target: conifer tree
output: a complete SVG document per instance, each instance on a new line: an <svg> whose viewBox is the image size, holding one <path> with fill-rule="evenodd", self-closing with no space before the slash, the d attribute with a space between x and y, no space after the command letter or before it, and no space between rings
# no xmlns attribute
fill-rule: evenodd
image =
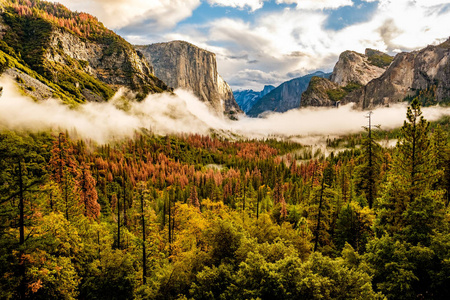
<svg viewBox="0 0 450 300"><path fill-rule="evenodd" d="M429 242L429 236L433 230L442 219L443 215L442 190L433 188L442 172L437 171L430 144L429 129L429 123L423 118L419 101L415 97L407 111L407 121L405 121L401 130L402 134L398 141L392 167L388 175L388 179L381 199L377 230L379 235L384 231L392 235L404 238L414 244L420 242L425 243Z"/></svg>
<svg viewBox="0 0 450 300"><path fill-rule="evenodd" d="M77 162L73 154L73 146L64 133L59 133L58 138L53 142L53 146L51 152L51 157L49 162L49 166L51 173L51 179L52 179L61 186L63 197L62 196L64 202L62 205L65 217L68 221L71 214L78 212L77 189L78 187L76 179L79 175L77 168Z"/></svg>
<svg viewBox="0 0 450 300"><path fill-rule="evenodd" d="M380 154L381 150L379 145L375 141L373 134L371 120L372 111L368 114L369 124L365 129L367 130L367 137L363 140L362 147L362 153L360 159L362 160L362 164L356 169L356 177L355 184L356 192L365 194L369 208L371 209L378 193L378 187L380 179Z"/></svg>
<svg viewBox="0 0 450 300"><path fill-rule="evenodd" d="M92 219L98 219L100 212L100 206L97 201L98 195L95 187L96 183L95 179L93 178L91 173L87 164L83 162L81 165L81 172L79 172L78 180L77 180L80 187L80 204L84 206L84 215Z"/></svg>

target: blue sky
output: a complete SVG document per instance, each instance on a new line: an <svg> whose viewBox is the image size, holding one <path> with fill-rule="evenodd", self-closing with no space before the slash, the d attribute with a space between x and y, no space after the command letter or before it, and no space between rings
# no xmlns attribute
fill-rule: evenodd
<svg viewBox="0 0 450 300"><path fill-rule="evenodd" d="M393 55L402 51L410 51L441 42L450 37L450 0L59 0L63 4L73 10L84 11L97 16L100 21L133 44L146 44L176 40L184 40L216 53L219 72L226 81L235 89L251 88L259 91L266 84L278 85L284 81L319 70L331 71L340 53L346 50L364 52L365 48L372 48L387 52Z"/></svg>

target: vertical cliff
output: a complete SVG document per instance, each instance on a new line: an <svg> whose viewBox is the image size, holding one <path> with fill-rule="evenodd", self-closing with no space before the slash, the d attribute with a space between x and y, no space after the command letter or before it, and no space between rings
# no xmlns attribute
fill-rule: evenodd
<svg viewBox="0 0 450 300"><path fill-rule="evenodd" d="M183 41L173 41L166 43L160 43L143 46L134 46L152 64L156 76L173 88L184 88L190 90L203 101L208 103L216 112L228 114L234 114L240 112L239 106L237 105L230 87L218 74L215 54Z"/></svg>

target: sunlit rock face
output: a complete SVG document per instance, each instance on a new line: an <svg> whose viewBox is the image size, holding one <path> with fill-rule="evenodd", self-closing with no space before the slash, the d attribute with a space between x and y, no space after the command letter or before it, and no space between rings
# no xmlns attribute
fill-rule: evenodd
<svg viewBox="0 0 450 300"><path fill-rule="evenodd" d="M160 43L134 47L150 62L154 69L155 75L173 88L182 88L190 90L203 101L208 103L217 113L232 114L237 113L241 111L235 100L231 89L227 83L218 75L216 58L215 54L183 41L174 41L166 43Z"/></svg>
<svg viewBox="0 0 450 300"><path fill-rule="evenodd" d="M416 95L419 91L430 90L436 102L448 101L450 98L450 66L449 62L450 50L450 39L445 42L436 46L429 46L419 51L398 54L383 75L378 78L371 81L362 89L350 94L345 98L345 102L356 102L360 108L369 108L380 105L384 105L395 102L403 101L405 97Z"/></svg>
<svg viewBox="0 0 450 300"><path fill-rule="evenodd" d="M335 66L332 74L330 80L340 86L345 86L351 83L356 83L361 85L365 85L372 80L381 76L385 71L386 67L374 65L369 58L369 56L352 51L344 51L340 56L338 61Z"/></svg>

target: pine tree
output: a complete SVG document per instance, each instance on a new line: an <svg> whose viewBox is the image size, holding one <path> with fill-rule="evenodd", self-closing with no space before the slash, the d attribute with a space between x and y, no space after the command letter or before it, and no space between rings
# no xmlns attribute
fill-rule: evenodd
<svg viewBox="0 0 450 300"><path fill-rule="evenodd" d="M73 146L64 133L60 133L57 139L53 142L53 146L51 152L51 157L49 162L49 166L51 173L51 178L60 185L62 191L64 204L63 202L61 205L67 220L69 220L71 214L76 214L78 211L78 202L76 199L78 196L78 187L76 179L79 175L77 168L77 162L73 154Z"/></svg>
<svg viewBox="0 0 450 300"><path fill-rule="evenodd" d="M364 193L365 197L366 197L369 208L372 208L378 193L378 187L380 180L380 156L381 148L375 141L372 130L371 117L372 112L370 112L368 116L369 120L369 124L366 128L368 133L366 138L363 140L362 149L362 154L360 158L362 160L362 164L357 167L356 172L355 187L357 193Z"/></svg>
<svg viewBox="0 0 450 300"><path fill-rule="evenodd" d="M429 129L429 124L422 116L419 102L415 97L407 111L407 118L401 130L402 134L397 144L396 151L384 190L380 205L377 230L380 236L384 230L389 234L403 238L415 244L419 242L428 243L430 234L443 217L442 190L436 190L434 186L441 172L437 171L430 144Z"/></svg>

